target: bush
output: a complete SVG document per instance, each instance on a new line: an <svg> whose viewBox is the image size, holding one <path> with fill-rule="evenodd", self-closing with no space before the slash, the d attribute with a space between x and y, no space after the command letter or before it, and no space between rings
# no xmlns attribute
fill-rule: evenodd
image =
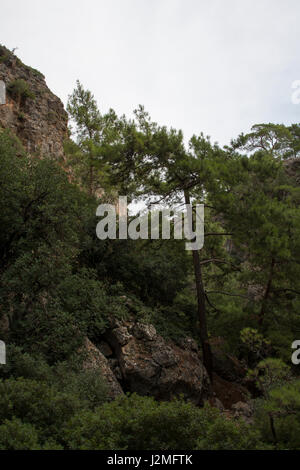
<svg viewBox="0 0 300 470"><path fill-rule="evenodd" d="M261 359L265 357L270 349L270 342L267 340L255 329L247 327L241 330L240 335L247 357L247 361L249 365L255 364Z"/></svg>
<svg viewBox="0 0 300 470"><path fill-rule="evenodd" d="M11 379L0 382L0 422L13 419L15 417L25 423L33 425L38 431L41 441L44 442L50 438L55 439L60 437L60 431L64 422L72 417L81 407L80 401L77 396L64 392L58 392L55 388L44 383L33 380L18 378L17 380Z"/></svg>
<svg viewBox="0 0 300 470"><path fill-rule="evenodd" d="M277 449L281 449L300 450L300 380L295 380L294 382L288 383L279 387L272 388L269 392L267 398L260 401L257 407L255 419L256 428L259 429L265 442L275 444Z"/></svg>
<svg viewBox="0 0 300 470"><path fill-rule="evenodd" d="M198 450L253 450L270 449L273 447L264 443L263 444L260 432L251 425L247 425L242 420L238 421L232 421L221 418L217 418L209 427L205 436L199 439L198 444Z"/></svg>
<svg viewBox="0 0 300 470"><path fill-rule="evenodd" d="M34 99L35 97L34 93L31 90L28 84L25 80L21 79L17 79L13 81L7 86L7 90L10 95L20 104L18 105L24 104L27 98Z"/></svg>
<svg viewBox="0 0 300 470"><path fill-rule="evenodd" d="M73 356L66 362L61 362L51 366L47 363L43 357L39 355L35 356L23 352L22 349L13 345L8 345L8 361L2 373L2 378L20 378L33 380L39 383L43 383L55 389L57 393L63 390L67 394L77 397L81 409L93 409L108 400L108 391L107 386L98 370L90 369L83 370L82 362L85 356L82 354L77 354Z"/></svg>
<svg viewBox="0 0 300 470"><path fill-rule="evenodd" d="M40 449L38 441L38 434L34 426L28 423L23 423L17 418L14 417L10 420L5 420L4 422L0 427L0 450L36 450Z"/></svg>
<svg viewBox="0 0 300 470"><path fill-rule="evenodd" d="M153 398L143 397L134 394L128 397L122 397L95 410L95 412L82 412L70 420L65 429L65 435L68 447L72 449L89 449L102 450L106 449L155 450L195 449L199 434L204 433L208 423L218 412L210 408L200 409L191 404L178 400L158 403Z"/></svg>
<svg viewBox="0 0 300 470"><path fill-rule="evenodd" d="M71 449L108 450L161 450L228 449L256 449L271 448L261 443L260 432L242 422L230 422L220 415L219 411L207 405L202 409L178 399L170 402L157 402L152 398L138 396L134 394L128 397L122 397L111 403L106 404L92 412L82 412L70 420L65 429L66 446Z"/></svg>
<svg viewBox="0 0 300 470"><path fill-rule="evenodd" d="M269 390L277 386L283 385L287 381L291 379L290 367L285 364L281 359L269 358L259 362L254 370L248 370L248 379L255 379L256 385L261 392L267 397Z"/></svg>

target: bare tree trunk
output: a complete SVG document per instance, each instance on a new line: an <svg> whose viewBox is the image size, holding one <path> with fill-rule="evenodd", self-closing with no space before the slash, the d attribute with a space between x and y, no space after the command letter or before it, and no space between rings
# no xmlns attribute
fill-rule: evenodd
<svg viewBox="0 0 300 470"><path fill-rule="evenodd" d="M202 348L203 356L203 363L207 371L212 383L213 363L211 349L208 337L206 314L205 293L203 285L201 267L199 254L199 250L193 250L192 253L196 286L197 295L197 299L199 326L200 339ZM185 200L185 204L190 204L190 198L189 193L186 189L184 192ZM192 226L194 231L194 222L192 219Z"/></svg>

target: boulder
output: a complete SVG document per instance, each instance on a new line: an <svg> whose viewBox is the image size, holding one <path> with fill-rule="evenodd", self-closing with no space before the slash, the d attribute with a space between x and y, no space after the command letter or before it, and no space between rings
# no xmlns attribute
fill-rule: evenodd
<svg viewBox="0 0 300 470"><path fill-rule="evenodd" d="M241 416L250 418L253 414L253 407L247 402L242 402L240 401L232 405L232 409L234 412L236 417L240 417Z"/></svg>
<svg viewBox="0 0 300 470"><path fill-rule="evenodd" d="M240 401L238 402L232 406L232 409L230 413L232 418L236 419L240 419L244 420L247 424L253 424L254 420L254 410L253 405L250 401L244 402Z"/></svg>
<svg viewBox="0 0 300 470"><path fill-rule="evenodd" d="M204 399L210 395L210 382L206 371L201 361L199 352L196 343L187 341L188 347L179 346L172 341L163 339L156 331L153 325L139 322L129 321L113 328L106 334L106 340L113 350L121 371L123 388L127 391L136 392L142 395L151 395L160 400L168 400L175 396L182 394L189 400L196 404L202 404Z"/></svg>

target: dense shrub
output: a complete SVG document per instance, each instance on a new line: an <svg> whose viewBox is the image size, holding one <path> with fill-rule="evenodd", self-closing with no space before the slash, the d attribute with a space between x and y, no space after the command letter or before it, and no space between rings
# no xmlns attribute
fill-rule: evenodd
<svg viewBox="0 0 300 470"><path fill-rule="evenodd" d="M74 417L66 427L66 438L69 447L73 449L127 449L134 450L155 449L159 450L178 449L195 449L199 433L204 431L209 416L213 416L214 412L210 410L202 411L190 404L179 401L158 403L152 398L134 395L118 399L95 410L96 413L84 412Z"/></svg>
<svg viewBox="0 0 300 470"><path fill-rule="evenodd" d="M204 436L199 438L197 448L201 450L263 450L272 449L272 445L265 444L263 441L259 430L255 429L252 425L247 425L243 420L235 421L226 420L226 419L218 417L209 426Z"/></svg>
<svg viewBox="0 0 300 470"><path fill-rule="evenodd" d="M22 422L33 424L38 431L41 440L46 440L60 435L60 430L64 422L72 416L81 406L80 401L76 395L70 394L63 391L59 392L54 388L44 383L33 380L20 378L16 379L9 379L0 382L0 422L14 417L19 418Z"/></svg>
<svg viewBox="0 0 300 470"><path fill-rule="evenodd" d="M13 81L6 87L8 92L20 105L25 103L26 99L29 98L34 99L35 95L31 90L29 85L25 80L21 79L17 79Z"/></svg>
<svg viewBox="0 0 300 470"><path fill-rule="evenodd" d="M38 434L34 426L28 423L25 423L14 417L10 420L4 420L3 424L0 425L0 450L36 450L40 449L38 441Z"/></svg>
<svg viewBox="0 0 300 470"><path fill-rule="evenodd" d="M257 403L256 418L255 427L261 431L264 441L273 444L278 449L300 450L300 380L296 380L276 388L270 390L266 398Z"/></svg>
<svg viewBox="0 0 300 470"><path fill-rule="evenodd" d="M242 422L229 422L220 415L219 411L208 406L200 409L191 404L180 400L158 403L152 398L134 395L121 398L112 403L108 403L92 412L82 412L70 420L65 429L65 436L69 449L97 449L162 450L222 449L248 449L265 448L260 439L260 434Z"/></svg>

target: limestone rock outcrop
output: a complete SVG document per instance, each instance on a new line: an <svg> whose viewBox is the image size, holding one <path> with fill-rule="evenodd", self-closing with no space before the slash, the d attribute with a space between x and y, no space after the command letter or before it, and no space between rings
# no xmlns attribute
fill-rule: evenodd
<svg viewBox="0 0 300 470"><path fill-rule="evenodd" d="M46 84L44 76L36 70L23 64L15 55L3 46L0 46L0 80L4 82L6 87L6 104L0 104L0 127L11 130L14 134L18 136L28 153L34 155L41 157L48 156L58 160L64 158L63 143L67 136L67 114L60 99L53 94L49 89Z"/></svg>
<svg viewBox="0 0 300 470"><path fill-rule="evenodd" d="M127 391L134 392L144 395L151 395L160 400L168 400L175 396L182 394L189 400L200 405L211 393L208 375L201 361L197 345L191 340L180 346L172 341L163 339L156 331L153 325L129 321L121 323L117 322L114 326L106 335L106 339L115 355L115 367L119 368L123 388Z"/></svg>

